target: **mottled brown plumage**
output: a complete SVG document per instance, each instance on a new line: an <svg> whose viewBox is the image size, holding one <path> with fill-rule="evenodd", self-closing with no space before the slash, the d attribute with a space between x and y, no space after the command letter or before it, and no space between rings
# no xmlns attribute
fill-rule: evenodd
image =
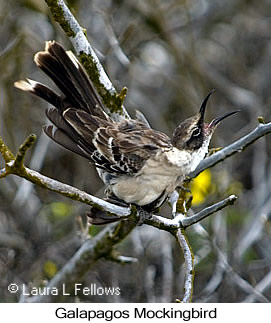
<svg viewBox="0 0 271 323"><path fill-rule="evenodd" d="M16 87L29 92L42 98L53 105L46 110L46 115L53 125L44 126L45 133L56 142L66 148L86 158L96 165L99 174L106 185L110 198L127 203L133 203L151 210L162 204L169 194L173 192L176 187L181 184L185 176L194 169L207 153L209 141L216 126L221 120L232 113L216 119L209 124L204 123L204 114L207 101L211 93L204 100L199 113L181 123L176 129L171 140L166 134L149 127L148 122L138 120L126 119L115 123L105 112L103 104L92 83L81 65L73 54L65 51L61 45L54 41L48 41L45 50L36 54L34 58L35 63L52 79L62 94L58 94L43 84L30 80L15 82ZM108 223L119 219L113 218L94 210L91 216L93 223L99 224Z"/></svg>

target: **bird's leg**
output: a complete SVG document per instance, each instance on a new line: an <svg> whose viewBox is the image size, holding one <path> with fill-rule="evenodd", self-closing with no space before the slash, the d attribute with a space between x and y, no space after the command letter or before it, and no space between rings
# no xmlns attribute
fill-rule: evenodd
<svg viewBox="0 0 271 323"><path fill-rule="evenodd" d="M181 190L187 193L191 193L191 190L189 188L189 184L191 181L193 179L188 176L187 176L183 179L184 178L180 178L180 180L178 184L180 184L174 189L177 190L179 192Z"/></svg>
<svg viewBox="0 0 271 323"><path fill-rule="evenodd" d="M189 188L182 185L180 185L175 189L182 190L187 193L191 193L191 190Z"/></svg>

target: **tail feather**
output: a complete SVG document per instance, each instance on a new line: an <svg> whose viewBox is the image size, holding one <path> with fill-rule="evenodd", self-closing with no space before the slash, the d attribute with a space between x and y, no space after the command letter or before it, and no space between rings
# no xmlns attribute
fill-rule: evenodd
<svg viewBox="0 0 271 323"><path fill-rule="evenodd" d="M50 77L62 93L61 96L48 87L35 81L28 79L24 81L15 82L15 87L33 94L45 100L55 107L47 108L46 113L49 120L53 123L54 127L50 126L44 127L44 131L49 137L62 146L91 160L91 156L95 148L92 143L93 137L93 133L99 126L108 125L108 122L112 122L108 115L104 112L102 103L92 83L83 68L71 51L66 52L62 46L53 40L46 42L45 50L37 53L34 58L35 64ZM82 136L83 131L86 136Z"/></svg>
<svg viewBox="0 0 271 323"><path fill-rule="evenodd" d="M103 110L103 105L93 85L90 81L86 73L71 51L66 52L61 45L54 41L50 41L46 43L45 51L37 52L34 58L35 63L50 77L63 93L65 95L65 99L69 101L70 105L76 108L79 108L91 114L96 115L106 120L108 117Z"/></svg>
<svg viewBox="0 0 271 323"><path fill-rule="evenodd" d="M90 160L92 160L91 156L92 152L86 150L80 147L77 142L66 133L60 129L57 128L52 125L47 125L42 127L44 131L51 139L65 148L77 154Z"/></svg>
<svg viewBox="0 0 271 323"><path fill-rule="evenodd" d="M45 51L41 51L35 55L34 60L37 66L51 78L56 85L61 91L64 95L67 102L68 100L68 105L83 109L83 110L88 111L89 107L78 91L76 86L73 82L66 68L53 56L49 52ZM69 64L73 64L72 62Z"/></svg>
<svg viewBox="0 0 271 323"><path fill-rule="evenodd" d="M57 127L61 129L66 132L70 132L71 131L70 127L56 108L52 107L48 107L46 110L46 115L51 122ZM75 135L77 134L75 133L74 133Z"/></svg>
<svg viewBox="0 0 271 323"><path fill-rule="evenodd" d="M121 218L117 216L112 215L108 215L106 211L98 209L99 208L93 207L92 207L89 212L87 212L88 219L91 224L98 225L103 225L119 221L121 220Z"/></svg>
<svg viewBox="0 0 271 323"><path fill-rule="evenodd" d="M48 87L40 83L30 79L25 79L27 80L21 80L14 83L14 86L19 89L28 92L37 96L43 99L56 107L60 108L60 102L62 101L61 97Z"/></svg>
<svg viewBox="0 0 271 323"><path fill-rule="evenodd" d="M92 112L93 108L97 108L96 107L97 102L101 107L102 105L100 99L95 90L93 86L85 72L79 63L77 59L71 51L66 51L60 46L53 41L48 47L48 51L51 55L57 59L59 64L62 65L63 69L67 71L71 81L75 87L78 93L83 99L86 105L84 108L89 107L88 112Z"/></svg>

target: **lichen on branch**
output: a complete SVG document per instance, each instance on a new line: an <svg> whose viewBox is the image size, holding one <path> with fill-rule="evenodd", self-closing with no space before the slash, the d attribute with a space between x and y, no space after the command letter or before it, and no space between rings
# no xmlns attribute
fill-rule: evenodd
<svg viewBox="0 0 271 323"><path fill-rule="evenodd" d="M62 2L58 0L45 0L52 13L52 15L55 21L58 22L69 38L70 37L75 37L76 33L72 28L70 24L67 20L65 16L65 12L61 6L60 3Z"/></svg>

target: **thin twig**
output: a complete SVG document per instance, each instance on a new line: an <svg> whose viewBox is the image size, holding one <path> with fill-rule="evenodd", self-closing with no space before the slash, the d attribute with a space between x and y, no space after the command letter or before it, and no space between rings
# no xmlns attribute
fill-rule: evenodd
<svg viewBox="0 0 271 323"><path fill-rule="evenodd" d="M253 223L248 223L244 228L244 232L241 232L240 237L237 242L236 247L234 251L234 255L235 259L241 259L246 251L257 241L259 240L262 235L262 231L264 230L265 226L271 215L271 201L269 198L262 206L257 209L257 216L254 216L252 220L250 221ZM266 193L269 194L269 191ZM250 212L253 214L255 213Z"/></svg>
<svg viewBox="0 0 271 323"><path fill-rule="evenodd" d="M35 134L30 134L19 148L18 152L16 155L13 167L18 169L19 168L23 166L24 159L26 154L27 150L31 148L35 142L37 138Z"/></svg>
<svg viewBox="0 0 271 323"><path fill-rule="evenodd" d="M266 299L262 293L264 293L271 285L271 270L270 270L257 285L253 287L253 289L250 293L243 301L245 304L246 302L250 303L254 301L256 300L254 299L260 298L259 295L259 293L262 299L264 297L266 302L270 302L270 299Z"/></svg>
<svg viewBox="0 0 271 323"><path fill-rule="evenodd" d="M103 14L103 19L106 27L107 29L107 33L106 31L108 41L111 47L114 52L116 57L122 65L126 67L130 65L130 60L124 52L120 45L119 41L108 18L108 16Z"/></svg>
<svg viewBox="0 0 271 323"><path fill-rule="evenodd" d="M191 217L187 217L180 213L176 215L174 219L169 219L164 217L153 214L150 218L145 220L144 223L151 225L155 227L166 231L173 232L181 228L186 228L200 221L218 211L228 206L233 204L238 198L234 195L230 195L229 197L217 203L202 210Z"/></svg>
<svg viewBox="0 0 271 323"><path fill-rule="evenodd" d="M256 287L253 287L248 281L244 279L237 273L235 271L229 263L225 255L220 249L216 243L214 242L213 246L217 253L219 258L220 258L222 263L221 264L224 268L224 269L231 278L237 285L240 288L246 292L251 293L251 294L262 302L268 302L267 298L260 292L264 292L263 291Z"/></svg>
<svg viewBox="0 0 271 323"><path fill-rule="evenodd" d="M217 70L210 64L206 63L206 60L203 59L198 55L197 59L199 60L199 64L196 66L200 66L202 75L209 79L212 84L216 84L217 87L226 94L227 98L236 106L244 106L244 107L256 110L257 109L263 105L259 96L258 96L250 90L242 87L240 85L233 82Z"/></svg>
<svg viewBox="0 0 271 323"><path fill-rule="evenodd" d="M186 217L182 219L181 223L184 228L185 228L194 224L200 221L214 213L226 207L226 206L234 204L234 203L237 199L237 196L233 195L230 195L229 197L213 205L206 208L194 215L190 217Z"/></svg>
<svg viewBox="0 0 271 323"><path fill-rule="evenodd" d="M194 172L190 173L188 177L193 178L200 174L204 170L208 168L212 167L218 163L235 154L243 151L246 147L250 145L263 136L267 135L267 134L271 133L271 122L265 124L260 123L254 130L249 133L238 140L219 151L203 160L199 165Z"/></svg>
<svg viewBox="0 0 271 323"><path fill-rule="evenodd" d="M23 251L27 253L28 251L29 253L29 245L28 241L19 235L18 234L14 234L1 232L0 239L0 246L6 248L14 249L18 249Z"/></svg>
<svg viewBox="0 0 271 323"><path fill-rule="evenodd" d="M15 160L15 156L13 155L11 151L4 142L2 138L0 136L0 152L6 164L7 164ZM4 169L0 170L0 175L2 172L3 176L4 174L6 171L7 170Z"/></svg>
<svg viewBox="0 0 271 323"><path fill-rule="evenodd" d="M29 181L25 180L18 181L18 188L11 204L15 207L23 207L27 209L31 208L33 211L33 204L37 206L39 199L35 193L35 189L33 184ZM47 153L50 141L49 137L42 133L36 142L32 155L31 154L30 167L32 169L34 169L39 172L41 168ZM37 201L34 204L33 201L33 200Z"/></svg>
<svg viewBox="0 0 271 323"><path fill-rule="evenodd" d="M126 264L135 263L139 260L137 258L131 257L120 255L118 251L114 250L112 250L112 251L107 257L106 255L106 259L120 264Z"/></svg>

